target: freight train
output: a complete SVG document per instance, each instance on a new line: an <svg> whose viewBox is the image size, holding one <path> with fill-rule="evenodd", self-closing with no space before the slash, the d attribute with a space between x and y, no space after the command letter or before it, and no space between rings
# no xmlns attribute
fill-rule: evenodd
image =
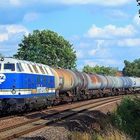
<svg viewBox="0 0 140 140"><path fill-rule="evenodd" d="M50 67L46 65L35 63L28 61L20 60L12 58L1 58L0 61L0 113L11 112L21 112L27 110L39 109L48 106L62 102L70 102L79 100L90 99L96 97L108 96L138 92L140 87L140 78L128 77L123 77L107 76L95 74L89 74L77 71L67 69L55 68Z"/></svg>

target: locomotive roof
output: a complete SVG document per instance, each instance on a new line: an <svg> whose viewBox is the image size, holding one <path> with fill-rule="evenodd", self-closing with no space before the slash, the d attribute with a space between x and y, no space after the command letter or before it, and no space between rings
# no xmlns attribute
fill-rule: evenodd
<svg viewBox="0 0 140 140"><path fill-rule="evenodd" d="M21 60L14 58L6 57L2 57L4 58L0 58L0 63L23 63L30 64L39 65L43 65L45 64L37 63L25 60ZM50 66L46 65L44 65L48 67Z"/></svg>

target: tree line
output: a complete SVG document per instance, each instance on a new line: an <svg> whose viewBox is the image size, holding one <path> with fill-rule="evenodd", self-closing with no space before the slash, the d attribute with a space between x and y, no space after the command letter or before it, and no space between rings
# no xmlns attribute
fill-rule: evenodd
<svg viewBox="0 0 140 140"><path fill-rule="evenodd" d="M97 65L93 67L88 65L84 66L84 67L82 71L88 73L93 73L105 75L110 75L115 76L118 71L118 69L116 68L101 66L99 66Z"/></svg>
<svg viewBox="0 0 140 140"><path fill-rule="evenodd" d="M16 58L31 61L48 65L54 67L59 67L67 69L76 69L76 60L77 60L76 56L76 52L72 44L57 33L49 30L44 30L40 31L38 30L34 30L32 34L31 32L28 36L24 36L19 45L19 48L17 52L13 57ZM93 67L88 65L84 66L82 71L88 73L94 73L106 75L116 75L116 74L118 71L118 69L116 68L101 66L97 66L99 65ZM135 76L139 77L140 75L140 59L137 59L132 62L130 62L126 60L124 62L125 65L123 71L122 71L125 76ZM0 57L2 57L2 54L0 54Z"/></svg>

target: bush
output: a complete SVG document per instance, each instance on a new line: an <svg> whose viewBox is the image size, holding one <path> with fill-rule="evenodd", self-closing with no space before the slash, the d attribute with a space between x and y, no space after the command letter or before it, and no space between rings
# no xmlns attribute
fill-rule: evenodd
<svg viewBox="0 0 140 140"><path fill-rule="evenodd" d="M122 131L128 134L129 135L130 135L134 138L138 140L139 138L140 140L140 98L136 97L131 98L133 97L131 96L132 97L127 97L123 99L121 103L118 107L117 109L111 116L113 124Z"/></svg>

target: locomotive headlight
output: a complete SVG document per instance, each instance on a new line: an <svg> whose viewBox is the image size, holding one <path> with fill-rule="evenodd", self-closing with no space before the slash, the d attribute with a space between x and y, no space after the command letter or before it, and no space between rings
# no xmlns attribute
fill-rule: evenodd
<svg viewBox="0 0 140 140"><path fill-rule="evenodd" d="M2 57L1 56L0 61L4 61L4 58Z"/></svg>
<svg viewBox="0 0 140 140"><path fill-rule="evenodd" d="M11 94L16 94L16 90L14 89L13 88L11 92L13 93Z"/></svg>
<svg viewBox="0 0 140 140"><path fill-rule="evenodd" d="M15 86L13 86L13 88L11 92L13 93L11 94L16 94Z"/></svg>

